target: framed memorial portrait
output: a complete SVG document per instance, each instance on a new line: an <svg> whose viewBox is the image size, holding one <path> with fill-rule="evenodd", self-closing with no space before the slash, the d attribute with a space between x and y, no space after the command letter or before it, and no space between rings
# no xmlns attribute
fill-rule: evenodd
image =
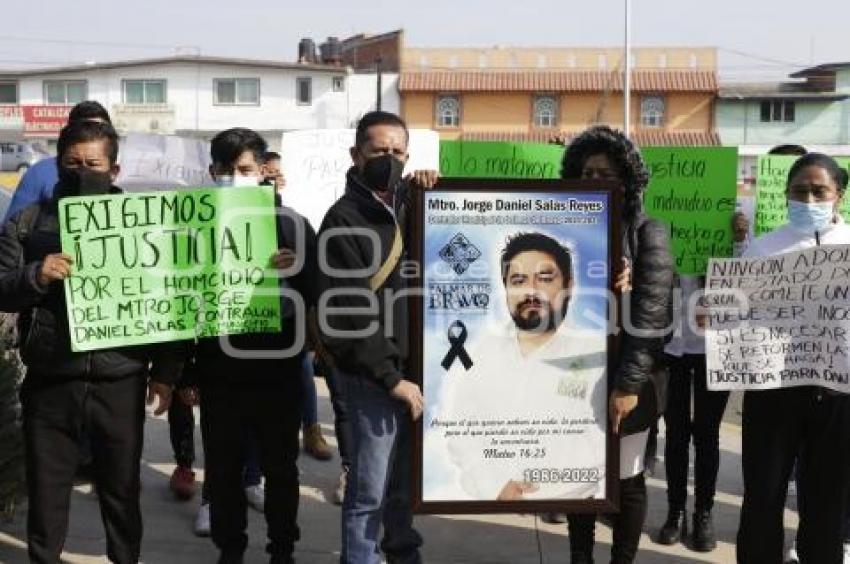
<svg viewBox="0 0 850 564"><path fill-rule="evenodd" d="M423 513L603 512L617 509L619 474L618 440L611 431L607 410L608 376L614 365L619 304L612 280L621 259L622 188L607 182L543 180L442 179L433 190L417 191L413 214L412 258L419 264L417 291L411 303L411 371L422 388L426 406L416 429L413 471L414 508Z"/></svg>

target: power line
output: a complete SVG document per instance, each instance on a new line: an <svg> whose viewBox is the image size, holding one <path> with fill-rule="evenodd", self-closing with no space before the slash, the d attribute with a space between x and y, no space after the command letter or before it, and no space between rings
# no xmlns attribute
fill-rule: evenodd
<svg viewBox="0 0 850 564"><path fill-rule="evenodd" d="M722 51L744 57L757 60L775 65L799 68L807 68L812 65L806 63L794 62L766 57L756 54L734 49L721 47L717 47L718 51Z"/></svg>
<svg viewBox="0 0 850 564"><path fill-rule="evenodd" d="M44 60L22 59L12 59L0 58L0 63L20 64L31 65L58 65L83 64L79 61L75 60Z"/></svg>
<svg viewBox="0 0 850 564"><path fill-rule="evenodd" d="M43 43L82 46L101 46L131 48L160 49L178 49L182 47L190 47L199 48L198 46L174 45L146 43L133 43L117 42L95 41L79 40L53 39L29 37L2 35L0 40L7 41L15 41L35 43Z"/></svg>

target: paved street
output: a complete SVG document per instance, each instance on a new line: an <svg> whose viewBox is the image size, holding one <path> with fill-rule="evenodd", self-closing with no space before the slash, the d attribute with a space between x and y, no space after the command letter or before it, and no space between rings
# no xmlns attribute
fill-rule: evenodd
<svg viewBox="0 0 850 564"><path fill-rule="evenodd" d="M143 465L143 511L145 522L143 560L149 564L214 563L216 553L210 540L196 538L191 531L197 501L182 503L174 501L166 485L173 467L165 418L148 420ZM428 563L491 563L530 564L540 562L534 517L529 516L504 515L500 516L431 516L418 518L418 525L425 539L424 558ZM666 514L665 487L662 468L649 480L650 510L641 544L640 563L678 564L697 562L734 563L734 543L742 491L740 476L740 429L733 423L724 423L721 437L722 461L715 511L715 522L719 543L718 550L709 554L694 553L683 546L663 547L649 540ZM339 542L339 509L328 501L338 474L338 459L323 463L303 456L299 464L303 473L300 521L303 535L296 556L299 563L328 564L337 562ZM104 551L105 542L95 497L88 486L79 486L73 495L70 531L65 556L66 562L84 564L105 562ZM0 523L0 563L26 563L24 539L24 516L21 512L12 523ZM568 541L565 526L548 525L537 521L543 563L568 562ZM251 540L246 562L263 562L264 523L262 515L252 510L249 514ZM325 435L330 442L333 437L331 413L326 389L320 384L320 414ZM597 530L597 562L606 562L611 540L610 529L600 524ZM786 514L786 537L790 539L796 526L796 513L789 510ZM734 402L730 402L728 421L736 421Z"/></svg>

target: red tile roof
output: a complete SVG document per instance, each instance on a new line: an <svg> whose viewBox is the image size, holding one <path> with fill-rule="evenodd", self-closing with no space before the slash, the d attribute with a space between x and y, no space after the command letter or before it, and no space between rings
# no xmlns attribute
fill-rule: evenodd
<svg viewBox="0 0 850 564"><path fill-rule="evenodd" d="M721 146L719 134L712 132L685 130L672 131L658 130L639 130L632 133L631 138L639 146ZM565 132L537 130L528 133L518 132L469 132L461 134L460 140L479 141L501 141L546 143L557 138L567 143L580 132Z"/></svg>
<svg viewBox="0 0 850 564"><path fill-rule="evenodd" d="M616 71L542 71L442 71L402 72L399 79L399 91L404 92L423 92L427 91L456 92L476 91L482 92L580 92L623 91L623 74ZM632 76L632 90L639 92L718 92L718 83L715 71L687 70L634 70Z"/></svg>

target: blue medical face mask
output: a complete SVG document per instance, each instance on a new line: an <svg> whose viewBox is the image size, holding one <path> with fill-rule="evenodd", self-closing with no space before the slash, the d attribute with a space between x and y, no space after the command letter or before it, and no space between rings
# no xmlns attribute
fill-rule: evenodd
<svg viewBox="0 0 850 564"><path fill-rule="evenodd" d="M827 228L832 222L834 214L834 202L816 203L806 203L793 200L788 200L788 215L789 223L798 230L808 232L820 231Z"/></svg>

